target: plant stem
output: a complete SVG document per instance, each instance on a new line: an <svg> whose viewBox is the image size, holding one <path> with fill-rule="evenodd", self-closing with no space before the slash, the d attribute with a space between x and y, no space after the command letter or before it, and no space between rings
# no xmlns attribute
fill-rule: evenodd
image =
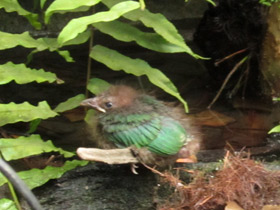
<svg viewBox="0 0 280 210"><path fill-rule="evenodd" d="M87 86L89 82L91 76L91 72L92 60L90 56L90 54L92 50L93 41L94 37L94 31L92 27L91 30L90 28L91 32L89 43L89 52L88 57L87 70L87 74L86 89L85 94L86 98L88 98L89 92L87 88Z"/></svg>
<svg viewBox="0 0 280 210"><path fill-rule="evenodd" d="M6 178L8 186L11 194L15 203L15 205L16 205L18 210L22 210L22 209L19 202L18 198L16 194L13 186L9 180L7 179Z"/></svg>
<svg viewBox="0 0 280 210"><path fill-rule="evenodd" d="M248 56L245 56L244 58L239 61L229 73L225 79L221 87L215 97L212 101L208 106L208 107L206 108L211 109L211 107L217 100L221 94L227 83L231 77L238 69L248 58Z"/></svg>
<svg viewBox="0 0 280 210"><path fill-rule="evenodd" d="M139 0L141 10L144 10L146 6L145 3L145 1L143 0Z"/></svg>
<svg viewBox="0 0 280 210"><path fill-rule="evenodd" d="M11 182L5 177L6 180L11 194L16 205L18 210L22 210L22 209L19 202L18 198L16 194L13 186ZM2 160L3 156L2 158L2 153L0 153L0 157Z"/></svg>
<svg viewBox="0 0 280 210"><path fill-rule="evenodd" d="M13 188L15 188L17 191L19 193L25 198L27 202L33 210L41 210L43 209L35 196L25 183L21 180L17 174L8 163L5 162L1 156L0 157L0 169L1 173L5 176L8 181L9 184L9 181L11 185L9 185L11 192L12 195L17 206L19 210L21 210L21 208L18 200L17 199L15 192Z"/></svg>
<svg viewBox="0 0 280 210"><path fill-rule="evenodd" d="M11 194L16 205L18 210L22 210L22 209L19 202L18 198L16 194L13 186L11 182L5 177L6 180ZM0 157L2 160L3 156L2 158L2 153L0 153Z"/></svg>

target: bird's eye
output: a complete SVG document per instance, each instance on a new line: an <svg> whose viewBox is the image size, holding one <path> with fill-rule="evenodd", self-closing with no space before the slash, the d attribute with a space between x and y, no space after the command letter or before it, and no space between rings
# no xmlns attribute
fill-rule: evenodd
<svg viewBox="0 0 280 210"><path fill-rule="evenodd" d="M105 106L106 108L110 108L114 105L110 102L105 102Z"/></svg>

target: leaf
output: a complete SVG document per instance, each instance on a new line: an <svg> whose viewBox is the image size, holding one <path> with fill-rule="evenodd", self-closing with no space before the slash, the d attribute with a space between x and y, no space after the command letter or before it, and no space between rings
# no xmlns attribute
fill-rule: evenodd
<svg viewBox="0 0 280 210"><path fill-rule="evenodd" d="M43 102L39 102L38 106L35 106L31 105L27 102L22 103L20 104L16 104L12 102L8 104L0 104L0 117L1 115L0 122L0 126L11 123L19 122L21 121L26 122L31 121L38 118L43 119L45 119L56 116L57 114L56 112L52 111L46 101L41 101Z"/></svg>
<svg viewBox="0 0 280 210"><path fill-rule="evenodd" d="M0 50L3 50L13 48L17 46L22 46L26 48L34 48L38 51L48 50L51 51L56 51L59 47L59 45L56 38L44 38L34 39L34 38L30 36L28 32L25 32L21 34L15 34L3 32L0 31L0 38L1 36L0 43ZM79 34L75 39L71 40L68 42L64 43L64 46L69 45L76 45L81 44L85 42L89 39L90 35L90 31L88 30L83 33Z"/></svg>
<svg viewBox="0 0 280 210"><path fill-rule="evenodd" d="M54 152L58 152L63 155L67 158L74 156L75 154L71 152L66 151L60 148L55 147L51 141L50 140L46 141L43 141L39 135L34 134L27 137L23 136L19 137L15 139L11 138L0 138L0 150L2 154L7 161L14 160L33 155L37 155L43 153Z"/></svg>
<svg viewBox="0 0 280 210"><path fill-rule="evenodd" d="M6 12L16 12L20 15L26 17L28 20L32 25L34 27L37 29L40 29L41 27L40 21L39 23L38 20L38 15L33 13L29 12L21 7L17 0L1 0L0 3L0 9L3 8L4 8Z"/></svg>
<svg viewBox="0 0 280 210"><path fill-rule="evenodd" d="M36 40L37 42L41 43L41 44L44 48L42 49L38 49L41 51L47 49L49 49L51 51L57 51L60 47L58 43L56 38L40 38ZM74 45L78 45L86 42L89 38L91 34L90 30L86 30L85 32L78 34L78 36L74 39L68 41L63 44L63 46Z"/></svg>
<svg viewBox="0 0 280 210"><path fill-rule="evenodd" d="M150 81L150 82L159 87L169 94L174 96L182 102L185 108L186 112L188 112L188 107L186 102L180 95L177 90L175 86L159 69L153 68L146 62L140 59L133 59L123 55L114 50L109 49L99 45L95 45L90 53L90 57L104 64L113 70L117 71L122 70L128 73L132 74L136 76L141 76L146 75Z"/></svg>
<svg viewBox="0 0 280 210"><path fill-rule="evenodd" d="M32 121L29 123L29 131L28 129L27 133L30 134L36 131L37 127L38 127L42 120L40 119L36 119Z"/></svg>
<svg viewBox="0 0 280 210"><path fill-rule="evenodd" d="M145 1L143 0L139 0L141 10L144 10L146 8Z"/></svg>
<svg viewBox="0 0 280 210"><path fill-rule="evenodd" d="M270 2L273 2L273 0L259 0L259 3L267 6L271 6L273 4ZM277 0L276 1L277 3Z"/></svg>
<svg viewBox="0 0 280 210"><path fill-rule="evenodd" d="M160 35L165 39L171 43L183 48L185 52L191 55L196 58L201 58L200 56L192 52L192 51L185 43L183 38L178 32L174 25L166 19L163 15L158 13L156 14L150 13L149 11L145 10L143 11L137 11L137 13L144 13L139 18L139 19L146 27L150 27L154 29L156 33ZM135 15L132 12L130 15L127 16L132 17ZM137 20L136 18L135 21Z"/></svg>
<svg viewBox="0 0 280 210"><path fill-rule="evenodd" d="M58 167L48 166L46 168L42 169L33 169L26 171L22 171L18 173L19 177L25 182L30 189L41 186L51 179L55 179L59 178L66 172L75 168L79 166L84 166L89 163L87 162L89 161L74 160L72 161L66 161L64 165L62 167ZM0 186L6 183L7 182L3 180L1 176L0 177Z"/></svg>
<svg viewBox="0 0 280 210"><path fill-rule="evenodd" d="M1 198L3 199L0 199L0 209L3 210L17 210L15 203L11 200L5 198ZM1 180L1 176L0 178Z"/></svg>
<svg viewBox="0 0 280 210"><path fill-rule="evenodd" d="M280 131L280 125L278 125L276 126L269 131L268 134L275 133L273 132L279 133Z"/></svg>
<svg viewBox="0 0 280 210"><path fill-rule="evenodd" d="M90 92L96 95L102 92L103 92L109 88L110 84L104 80L97 78L92 78L91 80L90 78L89 84L88 82L87 88Z"/></svg>
<svg viewBox="0 0 280 210"><path fill-rule="evenodd" d="M214 1L210 0L206 0L206 1L214 6L216 6L216 3Z"/></svg>
<svg viewBox="0 0 280 210"><path fill-rule="evenodd" d="M59 104L54 110L54 111L58 112L62 112L73 109L79 106L80 106L81 101L85 99L85 95L83 94L79 94L79 95L69 98L68 100Z"/></svg>
<svg viewBox="0 0 280 210"><path fill-rule="evenodd" d="M86 42L89 38L91 34L91 30L86 30L85 32L81 33L74 39L72 39L64 43L63 46L74 45L78 45ZM56 47L59 48L59 46Z"/></svg>
<svg viewBox="0 0 280 210"><path fill-rule="evenodd" d="M21 34L16 34L8 33L0 31L0 38L1 36L0 43L0 50L3 50L13 48L17 46L22 46L26 48L35 48L39 51L42 51L48 49L52 51L56 50L58 48L58 44L56 39L54 38L44 38L34 39L34 38L30 36L28 32L25 32Z"/></svg>
<svg viewBox="0 0 280 210"><path fill-rule="evenodd" d="M53 13L63 13L69 12L86 11L90 7L99 3L101 1L99 0L81 0L77 1L61 0L56 0L49 6L45 13L45 23L49 23L49 19Z"/></svg>
<svg viewBox="0 0 280 210"><path fill-rule="evenodd" d="M40 0L40 8L43 9L45 4L47 0Z"/></svg>
<svg viewBox="0 0 280 210"><path fill-rule="evenodd" d="M71 56L69 52L69 51L64 50L62 51L58 50L59 46L56 38L41 38L34 41L37 41L30 46L37 47L36 42L39 42L40 49L36 49L31 52L27 57L27 63L30 63L32 59L34 54L47 49L50 51L56 51L68 62L74 62L74 60ZM71 45L78 45L86 42L89 38L91 33L90 30L88 30L84 32L79 34L76 38L65 43L64 42L64 46ZM15 46L11 46L9 47L13 47ZM1 39L0 41L1 43Z"/></svg>
<svg viewBox="0 0 280 210"><path fill-rule="evenodd" d="M108 11L96 13L96 14L79 18L73 19L64 27L58 37L58 43L61 45L67 41L74 39L80 33L84 32L87 28L88 25L98 22L108 22L114 20L118 18L122 15L132 10L139 8L139 3L137 2L131 1L127 1L125 2L121 2L121 3L114 6Z"/></svg>
<svg viewBox="0 0 280 210"><path fill-rule="evenodd" d="M57 49L58 54L62 56L67 62L75 62L73 58L71 56L69 51L65 50L62 51L58 50Z"/></svg>
<svg viewBox="0 0 280 210"><path fill-rule="evenodd" d="M97 112L93 109L89 109L86 114L86 115L84 119L86 123L90 125L92 123L92 119L93 119L96 113Z"/></svg>
<svg viewBox="0 0 280 210"><path fill-rule="evenodd" d="M129 42L134 41L139 45L148 49L153 50L158 52L169 53L174 53L183 52L186 50L183 48L178 46L167 41L161 36L155 33L149 33L143 32L138 29L132 25L115 20L115 21L110 22L96 23L92 25L102 32L111 36L118 40L126 42Z"/></svg>
<svg viewBox="0 0 280 210"><path fill-rule="evenodd" d="M194 53L186 44L183 38L178 32L175 26L169 21L168 21L166 17L159 13L155 14L150 12L146 9L144 10L134 10L130 12L123 15L126 18L133 21L141 21L146 27L153 28L154 31L161 36L166 40L171 43L178 46L178 47L183 48L185 52L196 58L204 58ZM114 7L112 6L118 3L123 2L123 0L102 0L103 3L109 7Z"/></svg>
<svg viewBox="0 0 280 210"><path fill-rule="evenodd" d="M74 161L66 161L63 167L56 167L48 166L44 169L42 170L38 169L34 169L27 171L19 172L18 174L23 181L25 181L25 182L30 189L40 186L44 184L51 179L55 179L59 178L66 172L75 168L79 166L84 166L88 164L88 161L76 160L72 160Z"/></svg>
<svg viewBox="0 0 280 210"><path fill-rule="evenodd" d="M50 72L46 72L42 69L36 70L38 69L32 69L25 66L25 64L15 64L11 62L7 62L6 64L0 65L0 85L9 83L13 80L18 84L24 84L36 81L38 83L47 82L51 83L57 81L58 83L58 79L55 74Z"/></svg>
<svg viewBox="0 0 280 210"><path fill-rule="evenodd" d="M42 41L42 38L41 40L37 40L31 37L28 32L25 32L21 34L13 34L0 31L0 38L1 36L0 43L0 50L8 49L13 48L19 45L24 47L27 48L36 48L40 51L45 50L46 48L46 47Z"/></svg>

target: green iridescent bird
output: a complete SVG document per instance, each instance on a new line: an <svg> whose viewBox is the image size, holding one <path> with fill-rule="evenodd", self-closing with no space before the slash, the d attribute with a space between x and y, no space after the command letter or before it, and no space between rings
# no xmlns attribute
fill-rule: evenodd
<svg viewBox="0 0 280 210"><path fill-rule="evenodd" d="M108 90L93 98L84 100L81 105L93 108L99 111L97 116L90 122L91 126L91 131L101 142L102 148L107 148L120 147L118 148L131 147L136 149L142 161L147 164L154 165L166 165L167 160L175 161L181 151L186 151L186 147L193 138L188 121L184 123L180 119L180 115L172 108L166 105L162 102L149 95L141 93L130 87L123 85L110 86ZM187 124L187 126L183 126L182 124ZM193 153L188 151L189 155ZM196 146L192 147L197 150Z"/></svg>

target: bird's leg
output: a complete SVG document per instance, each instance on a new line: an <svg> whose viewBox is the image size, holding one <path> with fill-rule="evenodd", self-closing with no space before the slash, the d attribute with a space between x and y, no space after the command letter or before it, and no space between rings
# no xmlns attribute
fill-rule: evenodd
<svg viewBox="0 0 280 210"><path fill-rule="evenodd" d="M131 146L130 149L131 152L134 157L136 157L136 158L140 163L142 162L141 158L139 154L139 150L134 146ZM135 170L140 167L135 164L137 163L132 163L131 165L131 169L132 173L136 174L137 176L138 174L139 173Z"/></svg>
<svg viewBox="0 0 280 210"><path fill-rule="evenodd" d="M134 147L136 146L132 146L131 145L130 150L132 154L138 161L140 163L145 166L148 165L155 165L156 161L157 160L155 155L145 147L140 148ZM137 174L138 173L134 170L139 167L134 164L132 166L132 172Z"/></svg>

